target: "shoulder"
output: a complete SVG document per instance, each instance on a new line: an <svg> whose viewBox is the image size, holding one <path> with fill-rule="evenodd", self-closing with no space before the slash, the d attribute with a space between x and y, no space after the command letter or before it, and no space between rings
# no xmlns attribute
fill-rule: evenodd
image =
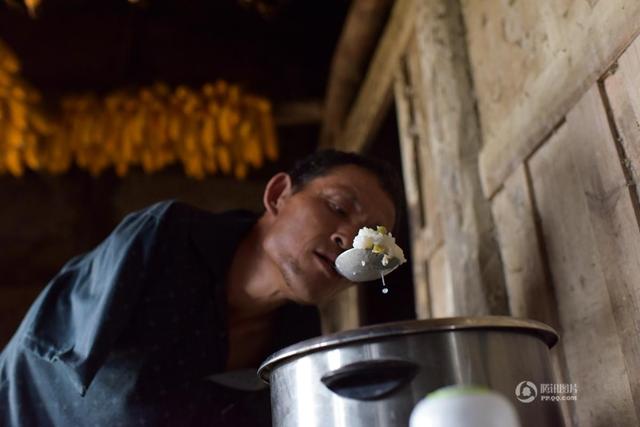
<svg viewBox="0 0 640 427"><path fill-rule="evenodd" d="M221 225L240 222L253 221L257 218L257 214L249 211L241 210L232 210L221 212L212 212L175 199L170 199L161 201L130 214L127 216L142 217L150 217L160 222L165 221L187 220L192 221L206 221L218 223Z"/></svg>
<svg viewBox="0 0 640 427"><path fill-rule="evenodd" d="M194 215L200 214L202 210L183 202L172 199L158 202L136 211L127 213L113 232L117 233L120 229L124 229L133 235L137 231L147 235L150 232L154 234L163 231L172 230L176 231L184 227L188 227L191 222Z"/></svg>
<svg viewBox="0 0 640 427"><path fill-rule="evenodd" d="M209 250L223 243L235 245L237 239L246 233L256 221L259 215L249 211L239 210L233 210L221 212L213 212L173 199L159 202L127 215L118 228L131 224L125 228L145 230L141 234L153 239L162 238L169 238L192 239Z"/></svg>
<svg viewBox="0 0 640 427"><path fill-rule="evenodd" d="M130 213L125 218L133 216L134 217L149 217L160 221L169 218L174 218L187 215L196 208L186 203L174 199L170 199L155 203L140 210Z"/></svg>

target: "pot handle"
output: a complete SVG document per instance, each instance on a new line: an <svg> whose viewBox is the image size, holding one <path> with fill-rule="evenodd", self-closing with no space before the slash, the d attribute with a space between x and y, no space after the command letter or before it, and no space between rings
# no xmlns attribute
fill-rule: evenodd
<svg viewBox="0 0 640 427"><path fill-rule="evenodd" d="M325 374L321 379L322 383L333 392L343 397L360 400L375 400L389 395L413 379L419 370L419 366L412 362L394 359L375 360L356 362Z"/></svg>

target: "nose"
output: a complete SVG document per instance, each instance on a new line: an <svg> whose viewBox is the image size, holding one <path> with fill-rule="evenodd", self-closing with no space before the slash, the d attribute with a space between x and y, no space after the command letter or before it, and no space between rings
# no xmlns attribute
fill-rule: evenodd
<svg viewBox="0 0 640 427"><path fill-rule="evenodd" d="M347 248L347 241L344 235L340 233L334 233L331 237L332 241L342 250L346 250Z"/></svg>
<svg viewBox="0 0 640 427"><path fill-rule="evenodd" d="M358 230L355 230L350 227L347 229L346 227L337 231L332 234L331 239L341 250L345 250L351 248L353 240Z"/></svg>

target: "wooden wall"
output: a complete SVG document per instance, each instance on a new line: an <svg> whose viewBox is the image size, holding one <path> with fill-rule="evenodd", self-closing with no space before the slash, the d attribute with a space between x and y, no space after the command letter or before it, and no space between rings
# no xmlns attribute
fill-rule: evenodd
<svg viewBox="0 0 640 427"><path fill-rule="evenodd" d="M416 309L421 318L478 313L477 304L485 304L486 313L501 313L500 290L504 290L508 314L544 321L560 331L561 341L551 354L559 382L578 384L577 402L562 407L568 424L580 426L640 426L640 204L637 183L640 160L640 37L640 1L452 1L430 0L419 3L414 32L397 67L395 91L413 236ZM476 283L460 267L471 262L481 267L484 277ZM494 263L481 253L495 249L499 256ZM498 265L502 271L497 275L482 269Z"/></svg>
<svg viewBox="0 0 640 427"><path fill-rule="evenodd" d="M545 321L557 328L563 338L554 355L561 379L578 385L577 402L568 408L572 424L583 426L615 425L640 426L640 237L634 154L640 145L637 112L631 104L640 93L639 38L628 47L640 29L640 2L619 0L583 2L556 1L530 2L463 2L469 51L483 132L480 168L485 194L491 201L502 253L511 314Z"/></svg>
<svg viewBox="0 0 640 427"><path fill-rule="evenodd" d="M407 200L411 223L416 312L420 318L503 313L539 320L556 328L562 338L551 354L558 382L577 384L577 402L562 405L567 426L640 426L640 190L640 2L636 0L397 0L364 85L350 114L357 119L347 123L338 147L363 152L388 94L392 92L397 112Z"/></svg>
<svg viewBox="0 0 640 427"><path fill-rule="evenodd" d="M483 137L483 146L480 158L481 175L486 193L493 194L504 181L559 123L567 112L628 45L637 33L640 19L640 3L636 0L544 0L536 1L492 0L484 1L462 0L462 6Z"/></svg>
<svg viewBox="0 0 640 427"><path fill-rule="evenodd" d="M494 235L490 204L482 194L477 160L481 136L477 120L470 120L474 115L473 94L467 68L459 65L469 63L466 55L450 55L451 52L467 52L459 3L452 13L447 13L447 1L398 0L394 4L388 22L371 61L367 74L342 129L333 143L333 147L348 151L367 151L391 102L395 98L409 215L413 237L411 248L415 287L416 313L420 319L434 315L465 315L506 314L508 310L498 246ZM359 327L359 300L356 290L352 288L338 296L325 310L324 333ZM429 42L431 32L437 34L438 44Z"/></svg>
<svg viewBox="0 0 640 427"><path fill-rule="evenodd" d="M543 321L557 329L562 338L551 354L558 381L578 385L577 401L562 406L568 426L640 426L640 198L637 184L640 167L640 37L640 3L636 0L398 0L337 147L364 152L390 93L395 100L411 229L416 308L418 318L486 314L509 314ZM345 313L355 309L355 300L345 303Z"/></svg>
<svg viewBox="0 0 640 427"><path fill-rule="evenodd" d="M395 97L399 121L407 201L413 232L412 254L415 277L417 313L419 317L466 316L492 314L509 314L500 252L495 235L490 202L483 195L478 167L481 133L476 113L460 3L443 0L426 1L418 1L412 19L416 20L415 29L397 66Z"/></svg>

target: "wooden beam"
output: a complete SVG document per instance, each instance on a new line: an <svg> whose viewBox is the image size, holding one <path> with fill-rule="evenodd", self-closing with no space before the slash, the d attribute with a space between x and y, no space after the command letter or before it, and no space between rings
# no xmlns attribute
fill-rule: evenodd
<svg viewBox="0 0 640 427"><path fill-rule="evenodd" d="M276 104L274 108L274 120L277 126L295 126L313 124L321 122L324 116L323 111L323 106L321 100L307 100L303 101L297 101L280 104Z"/></svg>
<svg viewBox="0 0 640 427"><path fill-rule="evenodd" d="M424 0L419 2L417 12L416 34L421 68L421 85L425 94L421 97L435 173L446 255L444 259L448 262L454 307L445 311L460 315L508 314L508 307L506 297L502 264L497 243L494 236L494 227L489 201L483 196L478 168L478 155L481 144L481 139L470 76L460 4L458 0Z"/></svg>
<svg viewBox="0 0 640 427"><path fill-rule="evenodd" d="M364 151L388 110L392 96L394 76L400 59L404 51L413 29L417 0L396 0L381 40L377 48L366 76L355 102L348 116L344 129L332 145L321 145L321 147L333 147L341 150L359 152Z"/></svg>
<svg viewBox="0 0 640 427"><path fill-rule="evenodd" d="M415 307L417 318L428 318L432 317L430 309L428 257L424 250L425 244L423 236L427 230L427 214L424 204L423 177L427 175L423 173L423 163L420 158L419 147L426 144L426 140L420 137L418 119L415 109L416 99L412 96L414 92L407 70L405 57L398 68L394 89L397 120L400 140L400 150L402 162L402 169L411 238L412 260Z"/></svg>
<svg viewBox="0 0 640 427"><path fill-rule="evenodd" d="M332 146L343 128L350 107L365 76L367 67L371 54L374 50L392 4L394 0L354 0L350 8L333 57L327 87L325 103L325 115L320 134L320 146Z"/></svg>
<svg viewBox="0 0 640 427"><path fill-rule="evenodd" d="M489 0L485 1L463 0L463 8L479 111L481 115L484 146L480 157L481 175L486 196L494 194L508 175L539 146L540 142L560 123L567 112L623 51L640 31L640 3L636 0L594 0L584 1L562 0L516 1Z"/></svg>

